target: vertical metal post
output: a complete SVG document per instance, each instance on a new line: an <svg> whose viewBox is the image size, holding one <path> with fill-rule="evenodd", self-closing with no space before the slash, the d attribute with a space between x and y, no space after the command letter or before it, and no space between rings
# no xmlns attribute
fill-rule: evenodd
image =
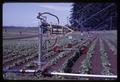
<svg viewBox="0 0 120 82"><path fill-rule="evenodd" d="M47 31L47 37L46 46L45 44L46 48L47 51L46 51L48 54L48 42L49 40L48 39L49 35Z"/></svg>
<svg viewBox="0 0 120 82"><path fill-rule="evenodd" d="M64 29L62 25L62 34L64 37Z"/></svg>
<svg viewBox="0 0 120 82"><path fill-rule="evenodd" d="M52 22L50 22L50 36L52 33Z"/></svg>
<svg viewBox="0 0 120 82"><path fill-rule="evenodd" d="M43 34L42 30L42 26L40 24L39 29L39 34L38 32L39 36L38 39L39 43L38 41L39 45L38 56L38 65L40 70L41 68L41 61L42 49L42 34Z"/></svg>

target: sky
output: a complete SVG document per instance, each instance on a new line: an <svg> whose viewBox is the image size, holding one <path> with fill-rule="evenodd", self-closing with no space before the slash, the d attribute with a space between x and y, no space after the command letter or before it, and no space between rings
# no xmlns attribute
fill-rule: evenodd
<svg viewBox="0 0 120 82"><path fill-rule="evenodd" d="M72 6L73 3L4 3L3 6L3 26L18 26L31 27L35 26L34 27L38 26L38 24L39 20L36 18L38 14L38 12L49 12L56 15L56 17L57 15L60 21L60 25L64 25L67 24L67 16L69 19L71 12L70 13ZM47 18L48 23L53 22L51 23L55 24L57 23L56 18L49 15L43 15L48 17Z"/></svg>

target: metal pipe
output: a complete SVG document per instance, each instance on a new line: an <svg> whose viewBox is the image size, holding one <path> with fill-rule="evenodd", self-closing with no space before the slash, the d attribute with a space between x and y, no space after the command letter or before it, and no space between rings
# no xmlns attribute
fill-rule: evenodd
<svg viewBox="0 0 120 82"><path fill-rule="evenodd" d="M68 76L72 76L85 77L93 77L106 78L117 78L117 75L99 75L87 74L79 74L67 73L63 73L55 72L51 72L52 75L57 75Z"/></svg>
<svg viewBox="0 0 120 82"><path fill-rule="evenodd" d="M42 30L42 26L40 24L39 29L39 37L38 38L39 44L38 57L38 63L40 69L41 67L41 61L42 49L42 34L43 34Z"/></svg>
<svg viewBox="0 0 120 82"><path fill-rule="evenodd" d="M70 48L64 48L59 50L71 51L79 51L79 49L74 48L76 49Z"/></svg>
<svg viewBox="0 0 120 82"><path fill-rule="evenodd" d="M40 14L36 17L39 19L41 19L40 16L42 16L44 14L48 14L53 16L57 18L58 23L59 25L59 18L55 15L48 12L40 13L41 12L37 13Z"/></svg>
<svg viewBox="0 0 120 82"><path fill-rule="evenodd" d="M27 70L19 69L21 70L3 70L4 73L8 72L15 73L23 73L21 72L29 73L33 73L38 71L36 70L31 70L27 69L29 70L25 69Z"/></svg>

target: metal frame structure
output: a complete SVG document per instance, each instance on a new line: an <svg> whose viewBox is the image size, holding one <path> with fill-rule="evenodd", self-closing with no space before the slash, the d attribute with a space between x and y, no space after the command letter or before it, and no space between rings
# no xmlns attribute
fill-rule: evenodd
<svg viewBox="0 0 120 82"><path fill-rule="evenodd" d="M49 74L56 75L68 76L72 76L85 77L93 77L106 78L117 78L117 76L115 75L100 75L86 74L78 74L66 73L52 72ZM87 19L88 20L89 19L98 13L100 12L97 12L97 13ZM43 50L41 48L41 44L39 47L39 49ZM42 54L39 50L39 56ZM38 39L42 41L42 39L40 38ZM67 50L72 50L70 49L64 49ZM111 6L113 5L108 6L107 8ZM85 19L84 23L86 21ZM83 23L82 21L81 25ZM40 62L40 57L39 60ZM40 30L39 32L41 32ZM75 50L77 50L76 48ZM105 7L105 9L106 9L106 8ZM103 11L103 10L102 9L102 11ZM41 27L40 26L40 28L41 28ZM39 65L39 64L38 63L38 65Z"/></svg>
<svg viewBox="0 0 120 82"><path fill-rule="evenodd" d="M39 27L39 31L38 36L39 34L38 40L39 46L38 50L39 48L38 53L38 67L39 65L38 70L42 69L41 68L41 60L42 50L42 46L43 32L43 28L47 27L49 25L46 21L46 19L47 17L41 15L47 14L53 16L57 19L59 25L59 18L55 15L48 12L40 13L39 11L37 18L38 19L40 20L41 24Z"/></svg>

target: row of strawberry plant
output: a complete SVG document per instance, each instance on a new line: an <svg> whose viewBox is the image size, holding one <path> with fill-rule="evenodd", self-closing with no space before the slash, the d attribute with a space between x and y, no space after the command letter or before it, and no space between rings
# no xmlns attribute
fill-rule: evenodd
<svg viewBox="0 0 120 82"><path fill-rule="evenodd" d="M79 58L80 55L79 51L74 51L74 53L68 59L65 60L65 62L62 65L61 68L58 71L60 71L60 72L68 72L69 71L70 72L71 71L71 68L77 59ZM87 40L81 41L81 42L74 46L75 48L78 48L78 50L79 50L79 46L81 46L82 44L85 44L88 45L89 44L89 41L88 41L89 39L86 39ZM70 53L71 54L71 53ZM70 71L69 70L70 70Z"/></svg>
<svg viewBox="0 0 120 82"><path fill-rule="evenodd" d="M93 41L95 42L93 42L88 50L86 57L81 63L80 70L79 72L82 74L87 74L91 71L89 70L92 69L92 68L90 60L92 58L93 50L95 47L95 45L97 40L97 39Z"/></svg>
<svg viewBox="0 0 120 82"><path fill-rule="evenodd" d="M108 45L110 49L114 52L114 55L117 55L117 49L116 48L113 44L112 45L108 39L104 39Z"/></svg>
<svg viewBox="0 0 120 82"><path fill-rule="evenodd" d="M10 66L9 65L14 64L14 63L19 61L20 60L25 59L29 59L30 57L28 56L35 56L34 52L35 53L37 53L37 50L33 48L31 49L28 50L30 51L20 52L20 55L16 56L16 58L14 57L15 58L10 58L9 61L8 60L8 58L6 63L5 64L6 65ZM6 64L7 63L8 62L8 63L9 64ZM20 56L20 57L19 58L19 56ZM13 65L13 66L14 66L15 65ZM11 65L11 67L12 67L12 66Z"/></svg>
<svg viewBox="0 0 120 82"><path fill-rule="evenodd" d="M29 52L30 53L34 52L32 53L37 52L33 50L35 49L29 49L24 51L18 51L17 53L13 53L16 55L13 57L11 57L3 61L3 65L4 64L8 62L14 61L20 58L20 59L24 57L29 56ZM12 53L11 52L11 54L12 54Z"/></svg>
<svg viewBox="0 0 120 82"><path fill-rule="evenodd" d="M109 63L108 56L104 48L103 42L101 37L100 39L100 53L101 51L100 55L101 54L102 68L103 68L101 72L101 74L106 75L111 75L113 74L109 71L112 70L110 68L111 64Z"/></svg>
<svg viewBox="0 0 120 82"><path fill-rule="evenodd" d="M27 45L23 44L25 45L21 44L23 45L18 44L20 45L13 44L17 47L13 47L12 52L8 54L7 53L10 49L8 48L12 45L10 44L9 44L7 49L3 49L5 53L3 53L3 59L7 59L11 57L13 57L17 55L20 55L18 54L24 51L27 51L32 48L36 48L34 44L32 47L32 44L30 45L25 44ZM6 54L7 54L7 55L6 56Z"/></svg>
<svg viewBox="0 0 120 82"><path fill-rule="evenodd" d="M20 59L19 59L8 65L5 67L9 69L16 66L20 66L20 65L24 64L33 58L35 58L37 55L36 51L32 51L34 52L29 52L29 55Z"/></svg>

